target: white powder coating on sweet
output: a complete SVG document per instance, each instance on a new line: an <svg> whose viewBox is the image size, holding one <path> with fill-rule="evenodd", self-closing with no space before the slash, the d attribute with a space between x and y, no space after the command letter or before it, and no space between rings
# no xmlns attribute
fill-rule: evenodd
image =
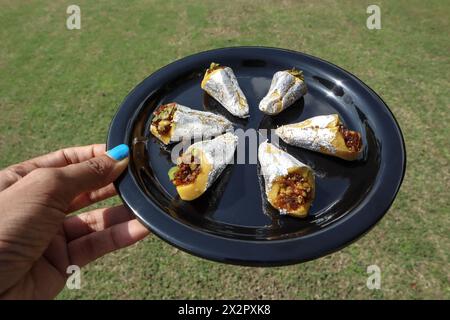
<svg viewBox="0 0 450 320"><path fill-rule="evenodd" d="M209 112L199 111L176 103L176 110L173 116L174 130L171 139L172 142L179 141L186 139L194 138L211 137L233 129L232 123L222 116Z"/></svg>
<svg viewBox="0 0 450 320"><path fill-rule="evenodd" d="M274 75L268 92L264 98L260 101L259 108L262 112L272 115L279 113L290 106L302 96L306 93L306 86L305 82L292 75L287 71L277 71Z"/></svg>
<svg viewBox="0 0 450 320"><path fill-rule="evenodd" d="M326 151L332 154L336 152L336 149L332 143L336 136L337 131L334 124L338 121L337 115L325 115L323 116L318 116L311 118L299 123L286 125L280 127L276 129L275 133L285 142L292 145L315 151Z"/></svg>
<svg viewBox="0 0 450 320"><path fill-rule="evenodd" d="M207 189L214 182L224 169L233 159L238 140L238 136L230 132L228 132L211 140L203 141L198 142L191 145L186 151L187 154L193 149L197 149L202 151L205 156L207 161L212 165L212 169L208 176Z"/></svg>
<svg viewBox="0 0 450 320"><path fill-rule="evenodd" d="M306 120L304 121L309 121L309 126L322 128L326 128L334 122L338 121L338 117L336 114L332 114L330 115L322 115L313 117Z"/></svg>
<svg viewBox="0 0 450 320"><path fill-rule="evenodd" d="M272 143L264 142L260 144L258 151L258 159L260 163L261 168L261 172L264 177L266 188L266 196L271 189L274 179L280 176L288 175L288 169L295 167L309 167L305 164L301 162L289 154L276 147Z"/></svg>
<svg viewBox="0 0 450 320"><path fill-rule="evenodd" d="M232 114L238 117L244 118L249 116L249 108L247 100L239 85L232 69L228 67L224 67L214 71L206 82L203 89L216 100Z"/></svg>

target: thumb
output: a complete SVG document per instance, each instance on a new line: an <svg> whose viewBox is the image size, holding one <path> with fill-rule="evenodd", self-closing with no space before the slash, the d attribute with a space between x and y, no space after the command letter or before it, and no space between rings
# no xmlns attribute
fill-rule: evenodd
<svg viewBox="0 0 450 320"><path fill-rule="evenodd" d="M60 168L61 179L64 185L64 191L68 203L81 193L98 189L107 185L114 181L124 170L128 164L129 146L122 144L110 150L106 154L92 158L86 161Z"/></svg>

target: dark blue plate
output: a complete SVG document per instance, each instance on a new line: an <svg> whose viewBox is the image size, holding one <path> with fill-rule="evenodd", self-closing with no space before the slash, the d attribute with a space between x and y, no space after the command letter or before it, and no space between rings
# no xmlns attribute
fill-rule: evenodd
<svg viewBox="0 0 450 320"><path fill-rule="evenodd" d="M124 143L131 146L130 164L127 171L116 182L116 187L123 201L152 232L174 246L201 257L227 263L257 266L285 265L314 259L339 249L355 240L376 224L388 210L398 191L405 173L406 157L402 133L390 110L377 94L352 74L328 62L302 53L273 48L255 47L237 47L213 50L196 54L171 63L149 76L127 96L111 123L107 142L108 148ZM166 173L172 165L169 149L163 148L148 131L151 114L158 105L173 101L202 110L224 113L240 128L268 129L323 114L338 113L349 129L361 131L365 145L363 160L350 162L279 143L281 147L313 168L316 174L316 197L307 219L299 219L280 215L266 203L258 173L258 164L229 165L218 180L204 195L192 202L181 202ZM233 69L250 105L250 118L246 120L235 119L200 89L200 84L204 72L211 62L217 62ZM294 68L304 71L309 93L294 105L275 117L266 116L259 111L258 103L268 90L272 76L276 71Z"/></svg>

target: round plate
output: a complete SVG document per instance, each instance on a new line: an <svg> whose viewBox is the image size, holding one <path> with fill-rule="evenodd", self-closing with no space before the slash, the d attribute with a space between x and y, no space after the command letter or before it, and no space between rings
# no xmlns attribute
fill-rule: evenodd
<svg viewBox="0 0 450 320"><path fill-rule="evenodd" d="M399 189L405 172L406 156L402 134L391 112L378 95L353 75L330 63L302 53L273 48L255 47L233 47L202 52L171 63L148 77L127 96L112 121L108 136L107 148L126 142L131 148L129 169L116 181L116 188L123 201L152 232L176 247L201 257L228 263L258 266L285 265L313 259L334 251L350 243L366 232L387 212ZM190 202L181 201L166 173L172 165L169 148L165 148L148 132L151 115L157 106L171 102L176 102L196 109L222 113L241 129L271 129L283 124L297 122L316 115L338 113L348 128L361 132L365 146L363 160L351 162L286 145L280 139L280 147L314 169L316 176L316 196L307 218L301 219L280 215L266 201L257 163L249 160L247 164L233 164L228 166L214 184L199 198ZM200 88L200 81L212 61L232 68L249 103L251 117L245 120L235 118ZM309 92L291 107L276 116L266 116L257 109L259 102L267 92L273 75L276 71L294 68L303 70Z"/></svg>

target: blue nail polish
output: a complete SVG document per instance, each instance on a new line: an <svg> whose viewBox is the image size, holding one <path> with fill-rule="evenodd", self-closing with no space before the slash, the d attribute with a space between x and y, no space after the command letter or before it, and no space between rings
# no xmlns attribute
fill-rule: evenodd
<svg viewBox="0 0 450 320"><path fill-rule="evenodd" d="M129 154L129 147L125 144L121 144L108 151L107 154L108 156L117 161L119 161L125 159Z"/></svg>

